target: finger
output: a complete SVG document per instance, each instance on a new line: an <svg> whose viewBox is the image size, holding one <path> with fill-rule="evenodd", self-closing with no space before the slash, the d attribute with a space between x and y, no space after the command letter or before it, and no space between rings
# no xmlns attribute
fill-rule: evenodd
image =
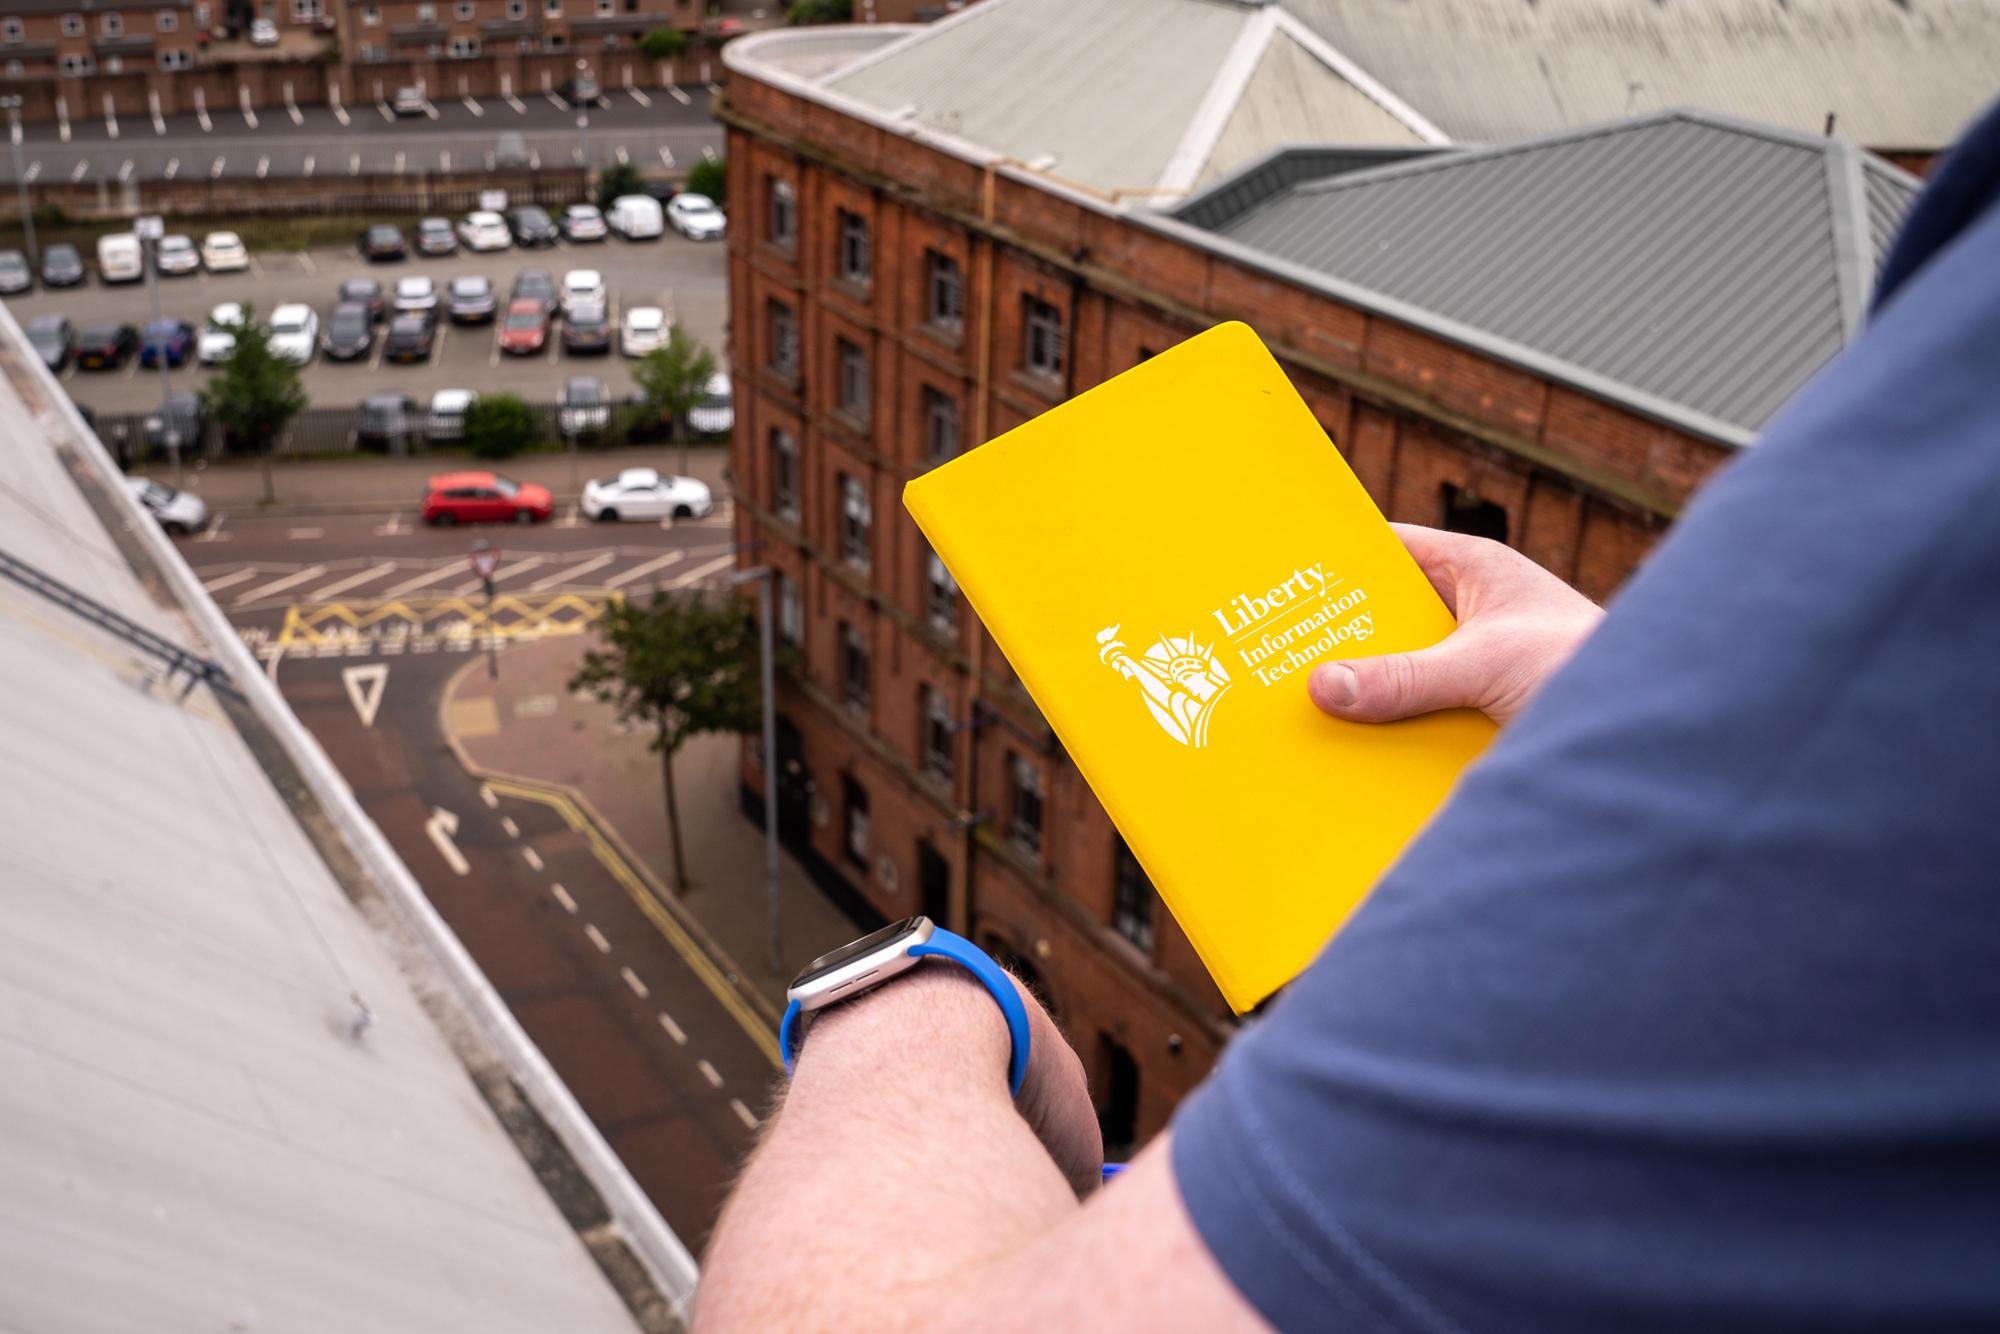
<svg viewBox="0 0 2000 1334"><path fill-rule="evenodd" d="M1407 653L1349 660L1318 666L1308 679L1308 695L1322 711L1347 720L1375 722L1390 721L1448 708L1480 707L1481 693L1495 676L1494 666L1483 661L1478 645L1455 636L1432 648Z"/></svg>
<svg viewBox="0 0 2000 1334"><path fill-rule="evenodd" d="M1483 540L1464 535L1411 524L1393 523L1390 525L1448 608L1456 616L1458 612L1458 586L1468 560L1476 555L1476 549L1468 549L1468 545Z"/></svg>

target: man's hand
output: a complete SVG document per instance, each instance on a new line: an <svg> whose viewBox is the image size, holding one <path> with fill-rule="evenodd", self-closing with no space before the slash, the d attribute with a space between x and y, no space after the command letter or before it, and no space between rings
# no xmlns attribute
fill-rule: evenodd
<svg viewBox="0 0 2000 1334"><path fill-rule="evenodd" d="M1322 664L1308 678L1308 692L1314 703L1328 714L1355 721L1388 721L1448 708L1475 707L1503 725L1522 712L1543 683L1561 667L1604 615L1601 609L1519 552L1494 541L1397 523L1394 528L1458 622L1456 631L1430 649Z"/></svg>

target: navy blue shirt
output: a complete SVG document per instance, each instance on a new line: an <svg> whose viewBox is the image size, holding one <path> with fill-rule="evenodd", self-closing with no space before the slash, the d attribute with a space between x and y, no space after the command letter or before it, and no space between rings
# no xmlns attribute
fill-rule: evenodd
<svg viewBox="0 0 2000 1334"><path fill-rule="evenodd" d="M1578 655L1465 779L1458 794L1313 965L1238 1042L1175 1120L1174 1171L1199 1233L1245 1296L1281 1329L1619 1334L1678 1331L2000 1330L2000 200L2000 114L1988 113L1921 197L1888 265L1871 325L1691 507Z"/></svg>

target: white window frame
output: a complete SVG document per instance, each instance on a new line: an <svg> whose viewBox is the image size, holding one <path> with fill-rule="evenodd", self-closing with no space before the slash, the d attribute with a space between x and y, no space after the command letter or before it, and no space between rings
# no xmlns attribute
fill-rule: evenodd
<svg viewBox="0 0 2000 1334"><path fill-rule="evenodd" d="M511 20L519 21L526 19L526 0L508 0L507 9L507 17Z"/></svg>
<svg viewBox="0 0 2000 1334"><path fill-rule="evenodd" d="M420 24L433 24L437 22L436 6L433 0L424 0L416 6L416 22Z"/></svg>
<svg viewBox="0 0 2000 1334"><path fill-rule="evenodd" d="M853 474L841 473L839 477L840 493L840 539L843 558L851 565L864 572L869 568L872 537L872 507L865 482Z"/></svg>
<svg viewBox="0 0 2000 1334"><path fill-rule="evenodd" d="M62 15L61 24L62 35L70 37L78 37L84 35L86 25L82 16L75 14Z"/></svg>
<svg viewBox="0 0 2000 1334"><path fill-rule="evenodd" d="M171 9L161 9L156 12L156 31L164 33L176 32L178 28L178 13Z"/></svg>
<svg viewBox="0 0 2000 1334"><path fill-rule="evenodd" d="M109 11L100 16L100 35L107 37L119 37L124 35L122 14L117 11Z"/></svg>
<svg viewBox="0 0 2000 1334"><path fill-rule="evenodd" d="M872 232L867 219L848 209L839 209L837 220L837 272L842 281L866 289L872 282Z"/></svg>
<svg viewBox="0 0 2000 1334"><path fill-rule="evenodd" d="M926 564L926 616L932 628L943 634L949 635L956 632L958 585L939 555L934 550L929 552Z"/></svg>
<svg viewBox="0 0 2000 1334"><path fill-rule="evenodd" d="M773 464L772 504L775 512L793 524L798 522L800 514L799 489L799 457L796 437L788 430L774 427L769 435Z"/></svg>
<svg viewBox="0 0 2000 1334"><path fill-rule="evenodd" d="M191 68L193 63L190 52L183 48L162 49L158 54L158 67L164 70L185 70Z"/></svg>
<svg viewBox="0 0 2000 1334"><path fill-rule="evenodd" d="M797 582L780 572L776 575L778 590L778 631L781 641L794 647L801 643L803 635L803 617Z"/></svg>
<svg viewBox="0 0 2000 1334"><path fill-rule="evenodd" d="M379 26L381 22L381 10L379 4L371 3L362 5L361 12L362 23L366 26Z"/></svg>
<svg viewBox="0 0 2000 1334"><path fill-rule="evenodd" d="M870 414L870 369L867 353L861 346L845 338L836 338L837 405L840 411L857 422L867 424Z"/></svg>
<svg viewBox="0 0 2000 1334"><path fill-rule="evenodd" d="M453 37L449 45L449 55L455 59L476 58L480 53L480 44L478 39L473 37Z"/></svg>
<svg viewBox="0 0 2000 1334"><path fill-rule="evenodd" d="M948 702L943 693L928 683L921 687L920 711L923 721L923 745L921 758L924 770L934 780L949 786L955 776L955 764L953 721Z"/></svg>
<svg viewBox="0 0 2000 1334"><path fill-rule="evenodd" d="M20 18L10 16L0 20L0 38L10 42L16 42L22 40L24 36L24 26Z"/></svg>
<svg viewBox="0 0 2000 1334"><path fill-rule="evenodd" d="M544 0L544 12L547 17L561 17L563 12L562 0Z"/></svg>
<svg viewBox="0 0 2000 1334"><path fill-rule="evenodd" d="M24 70L22 62L17 59L8 59L5 65L5 73L8 78L19 78L23 76Z"/></svg>
<svg viewBox="0 0 2000 1334"><path fill-rule="evenodd" d="M455 18L459 21L470 21L475 17L476 7L474 0L457 0L454 9Z"/></svg>

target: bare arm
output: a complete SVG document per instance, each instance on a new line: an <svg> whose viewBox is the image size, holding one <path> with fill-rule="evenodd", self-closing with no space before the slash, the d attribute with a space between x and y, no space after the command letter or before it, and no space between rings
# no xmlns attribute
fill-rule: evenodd
<svg viewBox="0 0 2000 1334"><path fill-rule="evenodd" d="M1217 1267L1195 1232L1174 1186L1163 1135L1115 1185L1079 1200L1072 1183L1090 1187L1102 1152L1076 1057L1032 998L1033 1060L1018 1106L1006 1089L1007 1034L993 1000L963 972L935 962L823 1015L805 1043L794 1083L726 1209L705 1259L695 1323L698 1331L1108 1328L1258 1330L1265 1326Z"/></svg>

